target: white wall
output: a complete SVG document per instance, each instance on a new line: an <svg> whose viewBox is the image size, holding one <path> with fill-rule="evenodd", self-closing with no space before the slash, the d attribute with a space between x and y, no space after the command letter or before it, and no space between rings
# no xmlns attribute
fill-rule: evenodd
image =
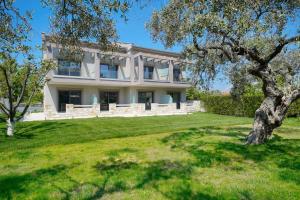
<svg viewBox="0 0 300 200"><path fill-rule="evenodd" d="M56 87L46 84L44 87L44 108L45 108L49 107L48 108L54 111L56 111L58 107L57 105L58 93Z"/></svg>

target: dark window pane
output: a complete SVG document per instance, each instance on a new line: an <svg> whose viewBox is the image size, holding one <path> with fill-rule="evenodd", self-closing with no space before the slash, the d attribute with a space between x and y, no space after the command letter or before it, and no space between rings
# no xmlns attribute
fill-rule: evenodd
<svg viewBox="0 0 300 200"><path fill-rule="evenodd" d="M59 91L59 108L58 108L60 112L65 112L66 110L66 104L70 104L79 105L81 104L81 91Z"/></svg>
<svg viewBox="0 0 300 200"><path fill-rule="evenodd" d="M153 103L154 101L153 92L138 92L138 103L142 103L151 102Z"/></svg>
<svg viewBox="0 0 300 200"><path fill-rule="evenodd" d="M100 92L100 103L105 104L114 103L118 103L118 99L119 93L117 92Z"/></svg>
<svg viewBox="0 0 300 200"><path fill-rule="evenodd" d="M150 66L144 66L144 79L153 79L153 75L154 67Z"/></svg>
<svg viewBox="0 0 300 200"><path fill-rule="evenodd" d="M181 96L180 92L168 92L168 93L172 98L173 103L175 103L180 102L181 98Z"/></svg>
<svg viewBox="0 0 300 200"><path fill-rule="evenodd" d="M180 81L181 79L181 72L179 68L174 68L173 71L173 80L176 81Z"/></svg>

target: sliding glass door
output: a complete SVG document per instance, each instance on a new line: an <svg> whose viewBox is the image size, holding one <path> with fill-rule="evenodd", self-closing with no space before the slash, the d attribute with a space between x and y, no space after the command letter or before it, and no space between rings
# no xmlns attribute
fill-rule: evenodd
<svg viewBox="0 0 300 200"><path fill-rule="evenodd" d="M82 105L81 104L81 91L79 90L73 90L71 91L58 91L59 95L58 102L59 108L58 106L58 111L61 112L65 112L66 110L66 104Z"/></svg>
<svg viewBox="0 0 300 200"><path fill-rule="evenodd" d="M120 101L118 100L119 98L119 94L118 92L106 91L102 91L104 92L100 92L100 110L103 111L108 111L109 109L109 104L112 103L116 103L116 104Z"/></svg>
<svg viewBox="0 0 300 200"><path fill-rule="evenodd" d="M145 109L147 110L151 110L151 103L155 102L154 101L154 93L152 92L148 92L140 91L142 92L138 92L138 103L145 103Z"/></svg>

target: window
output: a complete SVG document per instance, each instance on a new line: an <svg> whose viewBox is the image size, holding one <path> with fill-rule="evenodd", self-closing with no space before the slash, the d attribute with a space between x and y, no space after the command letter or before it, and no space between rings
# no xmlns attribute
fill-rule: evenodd
<svg viewBox="0 0 300 200"><path fill-rule="evenodd" d="M100 103L105 103L107 104L112 103L116 103L116 105L119 101L118 102L119 97L119 93L117 92L100 92Z"/></svg>
<svg viewBox="0 0 300 200"><path fill-rule="evenodd" d="M144 66L144 79L153 79L153 75L154 67L150 66Z"/></svg>
<svg viewBox="0 0 300 200"><path fill-rule="evenodd" d="M117 92L100 92L100 110L103 111L108 111L109 109L109 104L112 103L116 103L116 105L119 101L118 102L119 97L119 93Z"/></svg>
<svg viewBox="0 0 300 200"><path fill-rule="evenodd" d="M173 71L173 80L175 81L179 81L177 82L181 81L181 70L178 68L174 68Z"/></svg>
<svg viewBox="0 0 300 200"><path fill-rule="evenodd" d="M70 104L79 105L81 104L81 91L75 90L71 90L73 91L59 91L59 112L65 112L66 110L66 104Z"/></svg>
<svg viewBox="0 0 300 200"><path fill-rule="evenodd" d="M81 63L80 62L76 62L64 60L58 60L58 75L75 76L80 76L81 67Z"/></svg>
<svg viewBox="0 0 300 200"><path fill-rule="evenodd" d="M172 98L172 102L175 103L180 102L181 98L181 93L179 92L168 92L168 96L169 94Z"/></svg>
<svg viewBox="0 0 300 200"><path fill-rule="evenodd" d="M138 92L138 103L144 103L149 102L154 103L154 96L153 92Z"/></svg>
<svg viewBox="0 0 300 200"><path fill-rule="evenodd" d="M108 78L117 79L118 77L118 66L116 65L100 64L100 78Z"/></svg>

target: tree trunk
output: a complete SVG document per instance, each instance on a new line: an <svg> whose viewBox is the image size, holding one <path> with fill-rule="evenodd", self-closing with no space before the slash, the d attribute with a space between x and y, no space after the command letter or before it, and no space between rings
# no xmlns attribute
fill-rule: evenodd
<svg viewBox="0 0 300 200"><path fill-rule="evenodd" d="M285 104L285 102L281 100L285 98L273 97L267 97L256 111L252 130L249 134L246 139L247 140L246 144L261 144L267 141L271 136L274 129L280 126L281 126L283 119L284 119L288 109L289 105Z"/></svg>
<svg viewBox="0 0 300 200"><path fill-rule="evenodd" d="M14 135L15 123L14 119L8 119L7 122L7 136L13 136Z"/></svg>

